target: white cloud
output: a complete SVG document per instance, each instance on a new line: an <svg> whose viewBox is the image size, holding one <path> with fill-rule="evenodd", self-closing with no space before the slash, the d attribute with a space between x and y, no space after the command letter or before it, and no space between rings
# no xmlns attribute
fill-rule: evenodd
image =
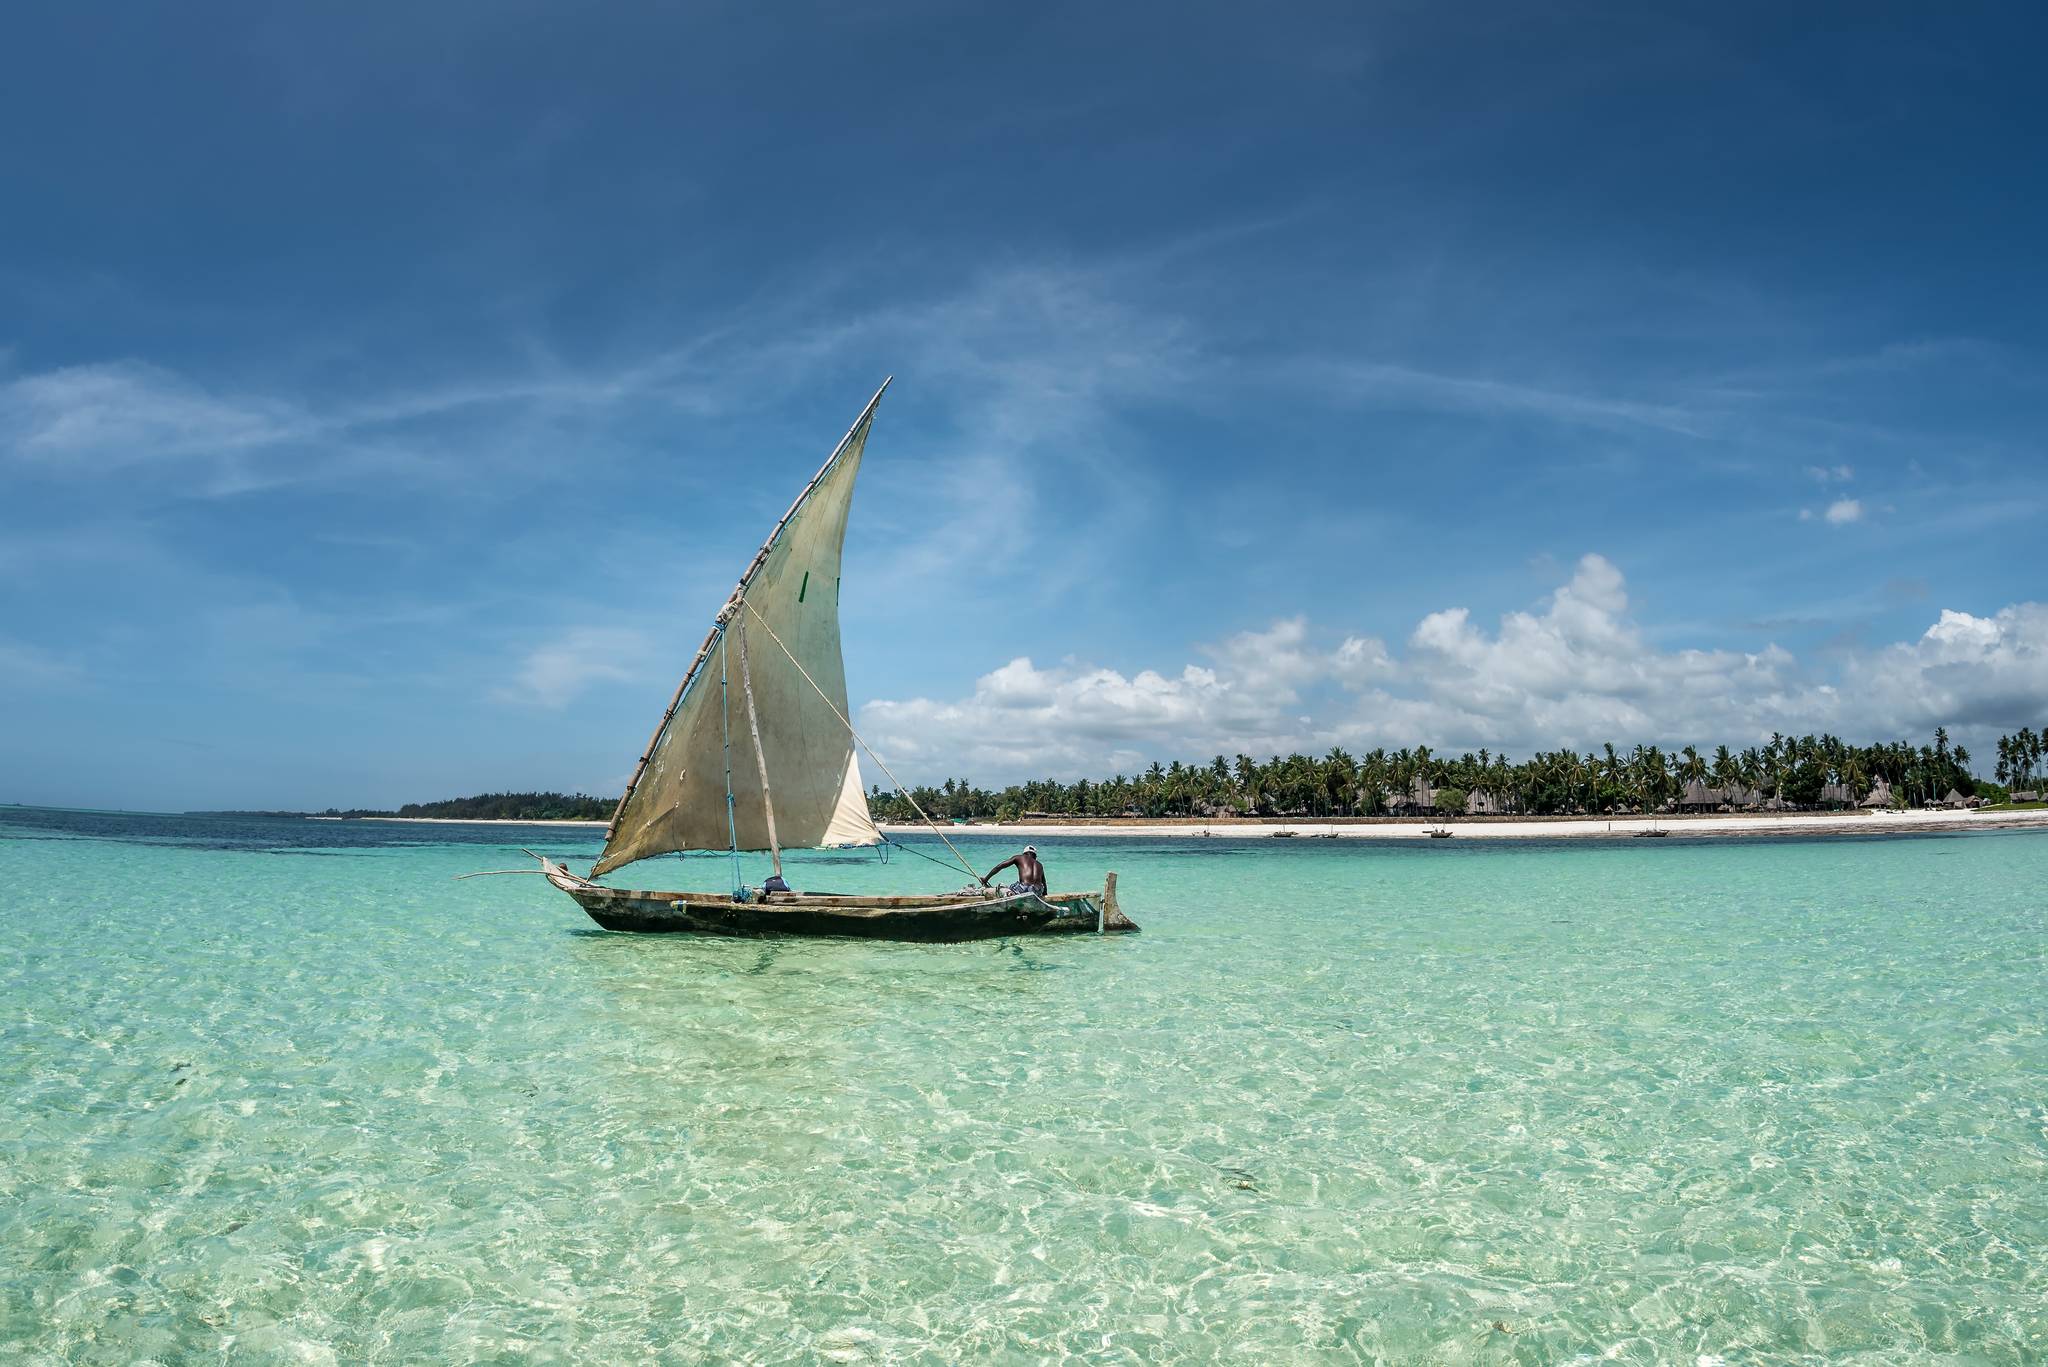
<svg viewBox="0 0 2048 1367"><path fill-rule="evenodd" d="M1214 664L1187 664L1171 676L1147 669L1128 676L1112 669L1070 663L1043 670L1027 658L1016 659L980 678L971 697L950 703L925 699L873 701L861 709L860 729L882 754L914 771L1099 774L1107 769L1137 766L1153 758L1253 751L1261 755L1314 742L1298 713L1302 689L1328 681L1366 681L1379 677L1387 664L1383 645L1368 638L1349 638L1330 651L1313 648L1305 618L1278 621L1265 631L1241 633L1205 650Z"/></svg>
<svg viewBox="0 0 2048 1367"><path fill-rule="evenodd" d="M2048 605L2031 602L2007 606L1988 618L1946 608L1918 640L1898 643L1855 659L1845 671L1843 690L1855 697L1872 725L1882 729L1923 728L1941 724L1985 734L2008 731L2027 724L2039 727L2048 711Z"/></svg>
<svg viewBox="0 0 2048 1367"><path fill-rule="evenodd" d="M1693 650L1661 651L1651 646L1627 617L1628 598L1622 573L1603 557L1588 554L1541 612L1511 612L1491 634L1474 625L1463 607L1431 613L1414 629L1391 686L1368 695L1362 706L1330 728L1358 743L1401 745L1420 740L1449 745L1581 746L1610 741L1748 735L1770 730L1767 709L1783 707L1793 687L1790 655L1772 646L1755 653Z"/></svg>
<svg viewBox="0 0 2048 1367"><path fill-rule="evenodd" d="M1806 469L1806 473L1809 478L1818 483L1846 483L1854 478L1853 468L1845 463L1831 466L1809 465Z"/></svg>
<svg viewBox="0 0 2048 1367"><path fill-rule="evenodd" d="M577 628L552 636L530 650L508 684L492 691L493 701L561 709L592 684L607 682L630 682L644 679L649 669L652 643L644 632L622 628Z"/></svg>
<svg viewBox="0 0 2048 1367"><path fill-rule="evenodd" d="M1166 759L1310 749L1428 744L1440 749L1492 748L1513 751L1645 742L1748 745L1779 731L1827 730L1852 738L1922 737L1938 724L1985 739L2048 711L2048 605L2018 604L1987 618L1948 610L1920 639L1851 657L1831 680L1773 644L1754 651L1657 648L1631 620L1624 575L1602 556L1588 554L1538 610L1507 613L1488 631L1463 607L1430 612L1417 623L1398 657L1374 638L1353 636L1326 650L1305 618L1288 618L1205 649L1206 663L1132 673L1073 663L1045 670L1019 658L982 677L966 699L877 701L861 709L862 730L909 778L966 772L983 781L1041 775L1094 776Z"/></svg>
<svg viewBox="0 0 2048 1367"><path fill-rule="evenodd" d="M1812 508L1801 508L1798 514L1799 521L1806 522L1821 520L1834 527L1859 522L1865 515L1864 505L1857 499L1844 498L1836 500L1817 514Z"/></svg>

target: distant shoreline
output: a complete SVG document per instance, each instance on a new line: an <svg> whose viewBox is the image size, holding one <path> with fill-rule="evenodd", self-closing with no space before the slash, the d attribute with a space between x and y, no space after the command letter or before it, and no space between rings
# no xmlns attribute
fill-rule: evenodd
<svg viewBox="0 0 2048 1367"><path fill-rule="evenodd" d="M1335 835L1338 839L1427 840L1432 829L1447 829L1459 839L1497 840L1633 838L1652 827L1680 837L1730 837L1815 834L1891 835L2048 827L2048 810L1978 811L1928 811L1702 815L1465 819L1437 822L1426 819L1340 818L1330 821L1229 818L1171 818L1149 819L1090 818L942 827L948 834L1031 837L1086 836L1160 838L1271 838L1283 832L1302 839ZM394 822L412 824L492 826L539 826L604 830L605 821L476 818L318 817L313 820ZM920 824L883 823L879 828L888 835L919 835L928 830Z"/></svg>
<svg viewBox="0 0 2048 1367"><path fill-rule="evenodd" d="M332 816L324 815L308 815L309 820L340 822L387 822L411 824L509 826L538 826L583 827L604 830L608 822L596 820L570 819L478 818L376 816Z"/></svg>

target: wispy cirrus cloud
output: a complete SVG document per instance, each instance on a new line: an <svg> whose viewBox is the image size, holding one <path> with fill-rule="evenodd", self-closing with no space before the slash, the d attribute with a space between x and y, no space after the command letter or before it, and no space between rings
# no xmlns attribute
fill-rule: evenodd
<svg viewBox="0 0 2048 1367"><path fill-rule="evenodd" d="M0 692L18 692L75 686L86 676L83 667L74 659L34 643L0 636Z"/></svg>
<svg viewBox="0 0 2048 1367"><path fill-rule="evenodd" d="M264 451L307 439L316 425L307 413L277 399L225 396L211 392L164 368L131 361L69 367L12 378L0 384L0 451L21 463L85 475L112 475L138 465L179 463L198 459L227 470Z"/></svg>
<svg viewBox="0 0 2048 1367"><path fill-rule="evenodd" d="M0 382L0 461L51 479L171 483L186 496L221 497L313 481L417 472L425 462L378 430L396 420L404 410L323 408L286 396L211 387L165 367L128 359L18 375Z"/></svg>
<svg viewBox="0 0 2048 1367"><path fill-rule="evenodd" d="M1612 428L1647 428L1690 437L1702 436L1707 429L1703 415L1682 405L1603 396L1483 376L1436 372L1388 362L1311 359L1292 363L1291 368L1336 396L1357 403L1432 409L1453 412L1532 417L1565 424Z"/></svg>

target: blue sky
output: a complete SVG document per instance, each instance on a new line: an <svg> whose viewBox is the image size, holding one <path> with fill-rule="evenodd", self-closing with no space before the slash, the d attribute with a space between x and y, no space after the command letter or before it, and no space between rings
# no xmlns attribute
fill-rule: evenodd
<svg viewBox="0 0 2048 1367"><path fill-rule="evenodd" d="M2048 504L2048 217L2040 7L1525 6L1131 7L618 7L441 4L101 12L46 5L13 16L0 71L0 458L0 800L159 807L384 804L510 786L616 791L709 617L753 546L884 374L894 373L857 494L844 584L850 689L866 729L905 776L1072 774L1239 749L1752 741L1774 729L1917 736L1945 721L1982 753L1998 730L2048 721L2048 612L2039 545Z"/></svg>

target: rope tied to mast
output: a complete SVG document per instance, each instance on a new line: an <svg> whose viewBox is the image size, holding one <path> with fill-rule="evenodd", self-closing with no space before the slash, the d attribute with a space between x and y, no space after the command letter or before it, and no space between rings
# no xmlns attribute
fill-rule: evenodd
<svg viewBox="0 0 2048 1367"><path fill-rule="evenodd" d="M982 878L911 794L909 790L858 732L845 714L783 642L768 623L745 597L737 597L738 605L753 617L846 729L851 737L891 780L924 822L941 841L978 884ZM744 631L742 626L741 655L743 674L746 666Z"/></svg>

